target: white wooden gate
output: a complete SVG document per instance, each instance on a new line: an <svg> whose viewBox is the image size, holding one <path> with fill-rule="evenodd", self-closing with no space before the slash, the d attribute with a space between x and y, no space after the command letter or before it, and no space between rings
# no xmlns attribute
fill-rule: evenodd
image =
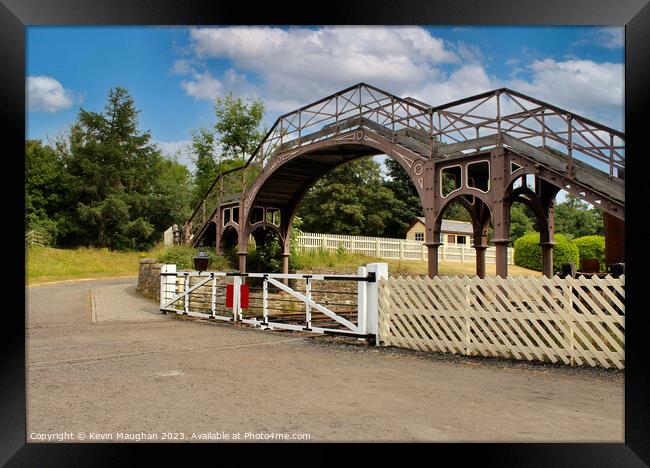
<svg viewBox="0 0 650 468"><path fill-rule="evenodd" d="M362 337L374 343L378 330L378 279L387 277L387 265L383 263L374 263L358 269L357 275L256 273L196 272L176 272L175 265L162 265L161 272L160 310L164 313L169 312L208 319L242 322L263 329L282 329L315 333L350 335ZM346 290L332 288L332 284L354 284ZM346 306L346 310L336 310L335 306ZM347 297L341 303L340 297ZM300 284L292 286L288 282ZM249 283L260 284L255 287ZM329 296L321 295L328 292Z"/></svg>

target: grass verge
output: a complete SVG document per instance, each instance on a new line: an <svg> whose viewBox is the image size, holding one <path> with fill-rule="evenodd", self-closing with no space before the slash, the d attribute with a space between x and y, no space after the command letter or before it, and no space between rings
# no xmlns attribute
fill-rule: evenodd
<svg viewBox="0 0 650 468"><path fill-rule="evenodd" d="M32 246L26 253L26 284L34 284L46 282L86 278L92 278L137 275L139 258L147 255L135 252L112 252L105 249L80 248L74 249L59 249L37 246Z"/></svg>

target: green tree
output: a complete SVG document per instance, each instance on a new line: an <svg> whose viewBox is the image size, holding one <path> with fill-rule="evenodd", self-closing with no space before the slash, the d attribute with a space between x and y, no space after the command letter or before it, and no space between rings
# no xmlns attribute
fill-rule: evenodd
<svg viewBox="0 0 650 468"><path fill-rule="evenodd" d="M263 138L264 133L260 128L264 113L264 105L260 99L251 99L245 100L239 97L235 97L230 93L223 98L217 98L215 105L215 113L217 120L214 126L224 158L229 159L247 159L253 152Z"/></svg>
<svg viewBox="0 0 650 468"><path fill-rule="evenodd" d="M37 230L48 237L51 242L55 242L60 230L57 220L57 213L63 208L65 200L64 196L68 182L67 174L62 160L55 149L37 140L27 140L25 146L25 230Z"/></svg>
<svg viewBox="0 0 650 468"><path fill-rule="evenodd" d="M391 221L391 208L397 202L394 193L384 186L379 164L370 158L365 158L341 165L318 180L305 196L297 214L303 219L302 230L309 232L332 233L355 235L384 236L387 227Z"/></svg>
<svg viewBox="0 0 650 468"><path fill-rule="evenodd" d="M188 218L194 205L192 195L194 190L191 173L188 168L176 158L159 158L158 176L155 180L154 191L150 199L149 220L156 227L164 230L173 224L180 224Z"/></svg>
<svg viewBox="0 0 650 468"><path fill-rule="evenodd" d="M576 238L591 235L604 235L604 225L602 215L602 211L596 208L592 208L586 203L571 195L567 194L566 201L555 206L555 232L563 234L570 238Z"/></svg>
<svg viewBox="0 0 650 468"><path fill-rule="evenodd" d="M67 189L66 201L68 208L62 223L66 228L65 244L72 245L86 244L115 249L144 249L150 247L156 239L156 234L169 227L170 222L183 213L184 199L171 184L188 182L177 162L165 160L151 140L150 132L139 130L138 112L133 99L124 87L111 88L103 113L81 109L78 118L71 128L68 140L59 142L57 147L70 179Z"/></svg>
<svg viewBox="0 0 650 468"><path fill-rule="evenodd" d="M239 97L234 97L231 92L226 97L216 99L214 108L216 121L212 129L202 128L192 133L192 154L196 167L194 174L195 188L193 202L195 206L203 199L219 174L243 166L262 140L265 132L260 128L264 113L264 105L260 99L243 99ZM225 194L241 192L245 184L255 179L259 171L256 167L250 167L245 170L228 176L223 181Z"/></svg>
<svg viewBox="0 0 650 468"><path fill-rule="evenodd" d="M525 205L518 202L514 202L511 207L510 212L510 237L513 242L527 233L532 232L536 229L536 222L534 213Z"/></svg>
<svg viewBox="0 0 650 468"><path fill-rule="evenodd" d="M387 222L384 235L388 237L404 237L409 226L417 217L423 216L423 211L419 195L408 174L397 161L389 157L384 160L387 177L383 185L393 193L394 197L394 201L391 206L386 208L390 210L390 216Z"/></svg>
<svg viewBox="0 0 650 468"><path fill-rule="evenodd" d="M206 193L214 181L219 171L218 164L215 155L215 136L213 132L208 129L203 128L192 132L192 148L191 152L193 161L195 163L194 182L195 187L194 204L199 203L201 199Z"/></svg>

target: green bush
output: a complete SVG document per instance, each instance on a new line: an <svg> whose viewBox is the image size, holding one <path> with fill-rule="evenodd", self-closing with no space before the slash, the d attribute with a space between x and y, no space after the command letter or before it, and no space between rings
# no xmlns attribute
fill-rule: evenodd
<svg viewBox="0 0 650 468"><path fill-rule="evenodd" d="M198 252L198 248L184 245L175 245L177 246L166 247L158 254L156 259L158 263L176 264L178 270L193 269L193 258ZM213 271L217 271L231 270L228 260L222 256L216 253L215 248L202 248L210 259L209 269Z"/></svg>
<svg viewBox="0 0 650 468"><path fill-rule="evenodd" d="M604 236L590 235L592 236L585 236L578 238L573 241L579 251L580 260L587 259L595 259L599 260L600 270L604 272L606 267L605 262L605 240Z"/></svg>
<svg viewBox="0 0 650 468"><path fill-rule="evenodd" d="M39 239L40 243L45 246L51 246L55 244L58 236L58 226L56 222L46 217L42 217L40 218L31 220L29 224L26 232L33 231L35 236Z"/></svg>
<svg viewBox="0 0 650 468"><path fill-rule="evenodd" d="M542 247L539 245L540 239L539 233L528 233L515 241L514 248L514 263L519 266L538 271L542 271ZM571 241L561 234L555 234L555 241L556 244L553 249L553 271L556 272L560 271L563 264L568 263L573 263L578 267L580 257L578 249Z"/></svg>

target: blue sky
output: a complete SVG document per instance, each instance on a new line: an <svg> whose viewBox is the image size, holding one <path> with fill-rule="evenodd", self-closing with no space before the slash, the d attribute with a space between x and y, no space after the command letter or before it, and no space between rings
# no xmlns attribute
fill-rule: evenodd
<svg viewBox="0 0 650 468"><path fill-rule="evenodd" d="M199 27L27 27L27 138L47 139L63 133L75 119L80 108L97 111L102 110L110 86L124 85L136 100L142 128L148 130L165 154L179 153L181 161L190 163L187 148L191 130L214 123L213 100L226 92L263 98L267 109L265 123L269 127L277 116L362 80L398 95L412 96L435 105L504 85L623 130L623 28L571 27L448 27Z"/></svg>

